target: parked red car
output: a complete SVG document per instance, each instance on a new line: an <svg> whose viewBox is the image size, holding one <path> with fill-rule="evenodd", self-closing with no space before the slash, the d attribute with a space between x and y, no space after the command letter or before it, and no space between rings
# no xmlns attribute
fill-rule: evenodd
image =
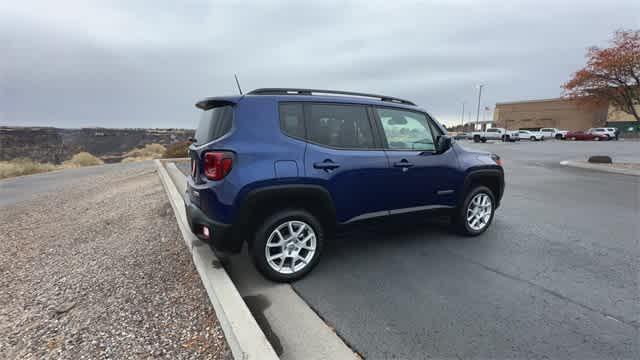
<svg viewBox="0 0 640 360"><path fill-rule="evenodd" d="M608 137L605 135L594 133L583 131L570 131L565 135L565 139L570 140L593 140L595 141L608 140Z"/></svg>

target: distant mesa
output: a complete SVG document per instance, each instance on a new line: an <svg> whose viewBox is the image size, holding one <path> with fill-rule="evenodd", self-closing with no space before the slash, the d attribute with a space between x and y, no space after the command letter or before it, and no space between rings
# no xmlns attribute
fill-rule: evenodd
<svg viewBox="0 0 640 360"><path fill-rule="evenodd" d="M0 161L6 161L21 157L27 157L39 162L47 162L58 164L70 159L76 153L85 151L101 158L106 162L119 162L125 154L135 148L140 148L147 144L157 143L165 146L177 142L186 141L194 136L194 129L160 129L126 128L121 129L96 127L92 128L68 129L49 127L20 127L0 126Z"/></svg>

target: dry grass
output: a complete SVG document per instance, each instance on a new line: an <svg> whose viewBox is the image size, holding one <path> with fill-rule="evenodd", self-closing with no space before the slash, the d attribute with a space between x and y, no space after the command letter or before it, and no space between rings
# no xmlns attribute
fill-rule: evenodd
<svg viewBox="0 0 640 360"><path fill-rule="evenodd" d="M157 159L162 157L166 151L166 148L160 144L155 143L151 144L147 144L144 148L136 149L132 150L126 154L126 157L122 161L123 163L130 162L150 160Z"/></svg>
<svg viewBox="0 0 640 360"><path fill-rule="evenodd" d="M179 142L171 144L172 145L167 146L166 151L163 156L165 158L181 158L188 157L188 149L191 144L191 141L182 141L184 142Z"/></svg>
<svg viewBox="0 0 640 360"><path fill-rule="evenodd" d="M103 164L103 161L87 152L82 152L75 155L69 160L60 165L57 165L49 163L42 163L36 162L28 158L17 158L10 161L0 161L0 179L46 172L55 170L59 170L67 168L75 168L87 166L99 165Z"/></svg>
<svg viewBox="0 0 640 360"><path fill-rule="evenodd" d="M27 158L19 158L9 161L0 161L0 179L19 176L39 173L51 171L59 168L60 167L53 164L47 163L39 163Z"/></svg>
<svg viewBox="0 0 640 360"><path fill-rule="evenodd" d="M82 152L75 154L70 160L63 162L63 167L71 168L88 166L99 165L105 163L100 159L87 152Z"/></svg>

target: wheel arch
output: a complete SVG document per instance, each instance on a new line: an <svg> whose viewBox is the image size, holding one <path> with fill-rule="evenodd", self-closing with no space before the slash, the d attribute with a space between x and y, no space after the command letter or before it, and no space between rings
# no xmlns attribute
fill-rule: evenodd
<svg viewBox="0 0 640 360"><path fill-rule="evenodd" d="M333 231L336 221L336 211L331 196L327 190L320 185L306 184L280 184L260 187L249 191L244 197L238 211L234 226L237 230L236 235L249 242L253 239L252 233L263 219L276 211L286 209L303 209L316 216L324 228L325 234L329 234Z"/></svg>
<svg viewBox="0 0 640 360"><path fill-rule="evenodd" d="M475 168L468 171L464 178L463 189L458 199L458 205L461 205L465 197L472 188L473 186L478 185L486 186L493 192L496 199L496 207L498 207L500 203L504 190L504 171L499 167L484 167L482 168Z"/></svg>

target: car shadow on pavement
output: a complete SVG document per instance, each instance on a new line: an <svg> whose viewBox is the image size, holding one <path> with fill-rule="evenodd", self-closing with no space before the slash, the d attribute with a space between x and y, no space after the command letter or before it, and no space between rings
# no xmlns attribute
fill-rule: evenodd
<svg viewBox="0 0 640 360"><path fill-rule="evenodd" d="M426 217L417 215L401 217L379 221L360 224L340 231L328 241L321 262L331 262L333 257L343 260L348 256L365 257L367 253L383 255L391 249L406 248L436 247L448 242L468 239L456 234L450 228L448 218L444 216L424 219Z"/></svg>

